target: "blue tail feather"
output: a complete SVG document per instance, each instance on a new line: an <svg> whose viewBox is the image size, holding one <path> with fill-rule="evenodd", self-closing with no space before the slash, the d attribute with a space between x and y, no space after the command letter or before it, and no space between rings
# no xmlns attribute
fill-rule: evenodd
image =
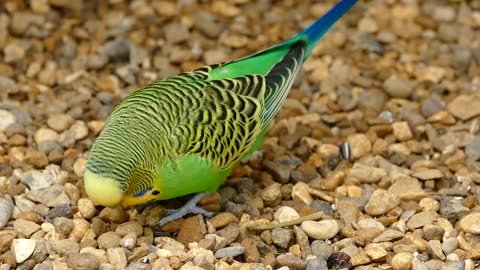
<svg viewBox="0 0 480 270"><path fill-rule="evenodd" d="M299 41L303 41L305 45L305 50L303 53L303 61L307 59L316 45L322 37L335 23L345 13L358 1L356 0L341 0L324 15L313 23L303 31L292 38L264 50L245 57L219 66L209 71L211 80L215 80L227 78L235 78L251 74L261 74L265 75L291 51L292 47Z"/></svg>
<svg viewBox="0 0 480 270"><path fill-rule="evenodd" d="M356 0L342 0L332 8L324 15L313 23L297 36L307 38L307 51L306 56L307 58L313 48L323 36L335 23L345 13L358 1Z"/></svg>

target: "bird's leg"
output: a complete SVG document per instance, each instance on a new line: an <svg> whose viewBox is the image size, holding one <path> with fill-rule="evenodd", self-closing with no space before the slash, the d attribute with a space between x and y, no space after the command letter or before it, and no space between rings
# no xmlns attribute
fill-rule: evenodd
<svg viewBox="0 0 480 270"><path fill-rule="evenodd" d="M163 218L157 222L156 226L160 227L168 223L181 218L188 214L192 213L197 214L201 214L207 217L211 217L215 213L204 210L203 208L197 206L197 203L211 193L207 192L204 192L197 194L193 197L183 206L177 209L167 209L167 216Z"/></svg>

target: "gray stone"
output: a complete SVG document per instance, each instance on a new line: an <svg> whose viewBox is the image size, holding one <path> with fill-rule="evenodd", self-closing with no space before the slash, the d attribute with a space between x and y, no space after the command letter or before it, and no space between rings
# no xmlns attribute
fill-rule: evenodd
<svg viewBox="0 0 480 270"><path fill-rule="evenodd" d="M238 245L238 246L227 247L225 248L220 249L215 252L215 257L219 258L232 257L238 256L243 254L245 250L243 246Z"/></svg>
<svg viewBox="0 0 480 270"><path fill-rule="evenodd" d="M328 270L328 268L326 260L322 258L317 258L309 260L306 263L306 270Z"/></svg>
<svg viewBox="0 0 480 270"><path fill-rule="evenodd" d="M465 261L463 260L459 261L448 261L443 265L442 270L464 270L465 268Z"/></svg>
<svg viewBox="0 0 480 270"><path fill-rule="evenodd" d="M276 228L272 230L272 241L278 246L282 248L287 249L291 240L292 240L292 231L287 229L281 228Z"/></svg>
<svg viewBox="0 0 480 270"><path fill-rule="evenodd" d="M103 53L107 56L113 59L123 58L127 58L129 56L130 48L130 44L128 40L121 39L117 39L112 41L106 42L102 48Z"/></svg>
<svg viewBox="0 0 480 270"><path fill-rule="evenodd" d="M322 240L316 240L312 242L311 247L313 255L317 256L317 257L325 259L325 260L332 255L334 251L333 247L332 247Z"/></svg>
<svg viewBox="0 0 480 270"><path fill-rule="evenodd" d="M466 145L465 148L465 152L468 158L472 161L476 161L480 159L480 136L475 136L472 142L471 143Z"/></svg>

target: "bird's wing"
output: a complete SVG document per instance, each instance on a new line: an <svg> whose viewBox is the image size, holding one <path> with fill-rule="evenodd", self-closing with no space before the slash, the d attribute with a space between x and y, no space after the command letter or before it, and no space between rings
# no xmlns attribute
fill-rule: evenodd
<svg viewBox="0 0 480 270"><path fill-rule="evenodd" d="M198 102L190 107L184 109L185 115L176 127L177 133L182 135L184 141L179 143L179 149L186 154L197 154L211 161L220 169L228 169L240 159L244 153L248 151L263 127L263 115L264 107L263 100L266 89L266 81L263 75L247 75L238 78L207 81L209 80L192 80L185 86L193 90ZM191 73L199 72L205 74L200 70Z"/></svg>

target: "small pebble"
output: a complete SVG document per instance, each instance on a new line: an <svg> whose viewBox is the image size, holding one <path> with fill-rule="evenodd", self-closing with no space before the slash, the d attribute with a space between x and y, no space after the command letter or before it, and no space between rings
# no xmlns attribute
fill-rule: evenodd
<svg viewBox="0 0 480 270"><path fill-rule="evenodd" d="M80 246L75 240L71 239L63 239L61 240L56 240L51 242L51 245L54 251L58 254L63 256L65 255L77 253L80 251Z"/></svg>
<svg viewBox="0 0 480 270"><path fill-rule="evenodd" d="M282 206L276 211L274 215L274 219L280 223L289 221L300 218L300 216L297 211L296 212L293 208L286 206Z"/></svg>
<svg viewBox="0 0 480 270"><path fill-rule="evenodd" d="M443 267L441 268L444 270L461 270L466 269L465 266L465 261L447 261Z"/></svg>
<svg viewBox="0 0 480 270"><path fill-rule="evenodd" d="M309 241L308 237L304 231L299 227L298 226L294 226L294 230L296 242L299 247L301 252L301 256L303 259L307 259L308 257L312 255L312 250Z"/></svg>
<svg viewBox="0 0 480 270"><path fill-rule="evenodd" d="M419 258L414 257L412 261L412 269L419 270L429 270L429 269L423 262L418 259Z"/></svg>
<svg viewBox="0 0 480 270"><path fill-rule="evenodd" d="M0 198L0 230L3 229L9 220L12 214L13 210L13 203L4 198Z"/></svg>
<svg viewBox="0 0 480 270"><path fill-rule="evenodd" d="M290 177L290 171L291 171L290 167L282 163L278 162L268 161L269 160L265 161L264 162L265 170L271 174L278 182L282 183L286 183L289 181Z"/></svg>
<svg viewBox="0 0 480 270"><path fill-rule="evenodd" d="M221 246L225 246L231 243L236 240L240 233L240 226L237 224L231 224L226 227L218 231L217 231L216 235L222 237L220 238L216 238L216 245L215 249L221 248L219 247Z"/></svg>
<svg viewBox="0 0 480 270"><path fill-rule="evenodd" d="M422 169L424 170L420 170L414 173L413 176L422 180L428 180L441 178L443 177L443 173L440 170L436 169Z"/></svg>
<svg viewBox="0 0 480 270"><path fill-rule="evenodd" d="M314 255L321 258L326 259L332 255L334 251L334 249L324 241L322 240L315 240L311 243L311 247L313 255Z"/></svg>
<svg viewBox="0 0 480 270"><path fill-rule="evenodd" d="M465 232L475 234L480 234L480 213L472 213L465 216L461 219L459 223L460 229L464 231Z"/></svg>
<svg viewBox="0 0 480 270"><path fill-rule="evenodd" d="M254 238L250 238L242 241L241 244L244 248L244 252L245 260L247 263L258 262L260 261L261 257L260 253L257 247L257 242Z"/></svg>
<svg viewBox="0 0 480 270"><path fill-rule="evenodd" d="M408 220L407 225L408 228L413 229L419 228L424 226L427 224L431 224L433 221L437 216L436 212L428 211L422 211L422 212L415 214Z"/></svg>
<svg viewBox="0 0 480 270"><path fill-rule="evenodd" d="M58 132L61 132L69 128L71 124L72 124L74 120L73 119L70 115L66 114L57 114L50 116L47 121L47 123L48 127Z"/></svg>
<svg viewBox="0 0 480 270"><path fill-rule="evenodd" d="M6 130L9 126L15 123L15 115L8 111L0 109L0 132L2 132Z"/></svg>
<svg viewBox="0 0 480 270"><path fill-rule="evenodd" d="M0 232L0 252L5 252L9 250L14 239L17 237L18 233L12 230L3 230L1 231Z"/></svg>
<svg viewBox="0 0 480 270"><path fill-rule="evenodd" d="M376 216L376 215L380 215L388 213L391 210L396 207L400 204L400 199L394 194L386 190L378 189L373 193L365 206L365 212L368 214Z"/></svg>
<svg viewBox="0 0 480 270"><path fill-rule="evenodd" d="M53 221L53 223L57 230L58 230L64 234L64 235L68 235L72 230L74 225L72 220L64 217L56 217Z"/></svg>
<svg viewBox="0 0 480 270"><path fill-rule="evenodd" d="M105 249L107 249L119 246L121 240L121 236L118 233L110 231L105 233L104 233L98 237L98 244L99 248L107 250Z"/></svg>
<svg viewBox="0 0 480 270"><path fill-rule="evenodd" d="M328 270L328 268L326 260L322 258L314 258L316 259L311 259L306 261L306 270Z"/></svg>
<svg viewBox="0 0 480 270"><path fill-rule="evenodd" d="M419 203L419 204L424 210L425 211L430 211L437 212L440 208L440 203L436 200L432 198L423 198Z"/></svg>
<svg viewBox="0 0 480 270"><path fill-rule="evenodd" d="M178 236L178 241L182 243L187 244L193 242L198 242L205 236L206 232L206 226L204 222L203 216L198 215L196 216L190 217L186 219L181 223Z"/></svg>
<svg viewBox="0 0 480 270"><path fill-rule="evenodd" d="M303 260L300 258L296 256L289 254L283 254L276 257L276 263L281 267L285 266L292 270L302 270L305 268L305 264Z"/></svg>
<svg viewBox="0 0 480 270"><path fill-rule="evenodd" d="M387 229L374 239L371 241L375 243L383 242L387 242L402 238L404 237L404 233L403 233L400 231L392 229Z"/></svg>
<svg viewBox="0 0 480 270"><path fill-rule="evenodd" d="M86 198L80 198L77 203L78 209L80 213L85 219L89 219L93 217L95 215L96 211L95 205L94 204L90 199Z"/></svg>
<svg viewBox="0 0 480 270"><path fill-rule="evenodd" d="M385 226L380 222L374 219L370 219L366 218L368 219L363 219L358 221L357 224L359 229L363 229L374 228L380 230L378 231L383 231L385 230Z"/></svg>
<svg viewBox="0 0 480 270"><path fill-rule="evenodd" d="M291 240L292 240L292 232L289 230L282 228L276 228L272 230L272 241L278 246L282 248L287 249Z"/></svg>
<svg viewBox="0 0 480 270"><path fill-rule="evenodd" d="M376 243L371 243L366 246L364 250L365 250L365 252L372 260L377 261L387 256L387 252L383 246L382 244Z"/></svg>
<svg viewBox="0 0 480 270"><path fill-rule="evenodd" d="M117 233L122 237L128 234L133 233L137 235L137 236L141 236L143 233L143 226L136 221L128 221L117 226L117 227L115 230L116 234Z"/></svg>
<svg viewBox="0 0 480 270"><path fill-rule="evenodd" d="M33 253L35 249L36 245L36 241L31 239L14 239L12 243L12 245L11 250L16 262L18 263L22 263L26 261Z"/></svg>
<svg viewBox="0 0 480 270"><path fill-rule="evenodd" d="M454 252L458 247L459 245L458 241L456 237L449 237L445 239L444 239L442 243L442 249L446 255Z"/></svg>
<svg viewBox="0 0 480 270"><path fill-rule="evenodd" d="M209 220L212 225L216 228L222 228L232 223L238 222L238 218L232 214L230 213L222 213L220 214L215 216Z"/></svg>
<svg viewBox="0 0 480 270"><path fill-rule="evenodd" d="M301 227L304 232L310 237L317 240L323 240L333 238L340 231L340 227L337 221L333 220L322 220L320 221L306 221L302 222Z"/></svg>
<svg viewBox="0 0 480 270"><path fill-rule="evenodd" d="M31 221L22 219L17 219L13 222L13 226L14 230L19 232L23 235L27 237L29 237L34 233L40 229L40 225L37 224Z"/></svg>
<svg viewBox="0 0 480 270"><path fill-rule="evenodd" d="M375 20L370 17L363 17L358 23L358 29L363 32L371 34L377 32L378 30L378 26Z"/></svg>
<svg viewBox="0 0 480 270"><path fill-rule="evenodd" d="M445 255L441 247L441 242L438 240L432 240L428 241L428 248L431 254L436 258L442 260L442 261L446 259Z"/></svg>
<svg viewBox="0 0 480 270"><path fill-rule="evenodd" d="M245 250L243 246L240 245L236 246L228 247L220 249L215 252L215 257L217 258L234 257L243 254Z"/></svg>
<svg viewBox="0 0 480 270"><path fill-rule="evenodd" d="M480 115L480 97L476 96L464 95L460 95L453 99L447 106L448 110L456 117L462 120L466 120L478 115Z"/></svg>
<svg viewBox="0 0 480 270"><path fill-rule="evenodd" d="M47 188L53 185L55 181L55 174L59 172L59 168L57 167L50 170L48 168L42 171L34 170L30 170L24 173L21 178L22 182L29 186L30 190L38 190L42 189Z"/></svg>
<svg viewBox="0 0 480 270"><path fill-rule="evenodd" d="M396 270L407 270L412 269L412 263L413 255L410 253L406 252L402 252L393 256L391 263L393 269Z"/></svg>
<svg viewBox="0 0 480 270"><path fill-rule="evenodd" d="M128 215L122 207L117 206L117 207L112 208L108 207L103 208L103 209L99 214L98 216L103 220L109 222L122 223L127 221L129 217L128 216Z"/></svg>
<svg viewBox="0 0 480 270"><path fill-rule="evenodd" d="M409 125L408 122L404 121L400 122L396 122L392 124L393 131L393 135L400 141L406 141L412 139L413 135L412 133Z"/></svg>
<svg viewBox="0 0 480 270"><path fill-rule="evenodd" d="M126 253L124 248L120 247L113 247L107 249L107 254L109 263L113 265L115 269L125 269L128 263Z"/></svg>
<svg viewBox="0 0 480 270"><path fill-rule="evenodd" d="M410 80L398 77L398 76L393 75L388 78L388 79L384 81L383 87L384 87L386 92L392 97L397 98L407 98L413 93L414 89L414 85Z"/></svg>
<svg viewBox="0 0 480 270"><path fill-rule="evenodd" d="M349 170L348 176L357 178L358 179L364 183L375 183L379 181L388 174L382 169L360 164L359 163L355 163L353 167Z"/></svg>
<svg viewBox="0 0 480 270"><path fill-rule="evenodd" d="M47 128L41 128L37 130L34 135L35 142L39 145L48 141L53 141L57 140L58 136L58 135L54 130Z"/></svg>
<svg viewBox="0 0 480 270"><path fill-rule="evenodd" d="M14 42L12 42L6 46L3 50L4 56L4 61L8 63L13 62L15 62L24 58L26 53L24 48L18 44Z"/></svg>
<svg viewBox="0 0 480 270"><path fill-rule="evenodd" d="M350 146L351 152L352 161L360 158L366 155L370 152L372 148L372 144L368 138L368 137L363 134L353 134L355 135L351 135L347 138L347 142Z"/></svg>
<svg viewBox="0 0 480 270"><path fill-rule="evenodd" d="M126 235L121 239L120 246L130 249L134 248L137 240L137 234L135 233L130 233Z"/></svg>
<svg viewBox="0 0 480 270"><path fill-rule="evenodd" d="M306 183L302 182L298 182L293 187L291 195L293 200L298 200L303 201L306 205L310 205L312 204L314 200L309 190L310 187Z"/></svg>

